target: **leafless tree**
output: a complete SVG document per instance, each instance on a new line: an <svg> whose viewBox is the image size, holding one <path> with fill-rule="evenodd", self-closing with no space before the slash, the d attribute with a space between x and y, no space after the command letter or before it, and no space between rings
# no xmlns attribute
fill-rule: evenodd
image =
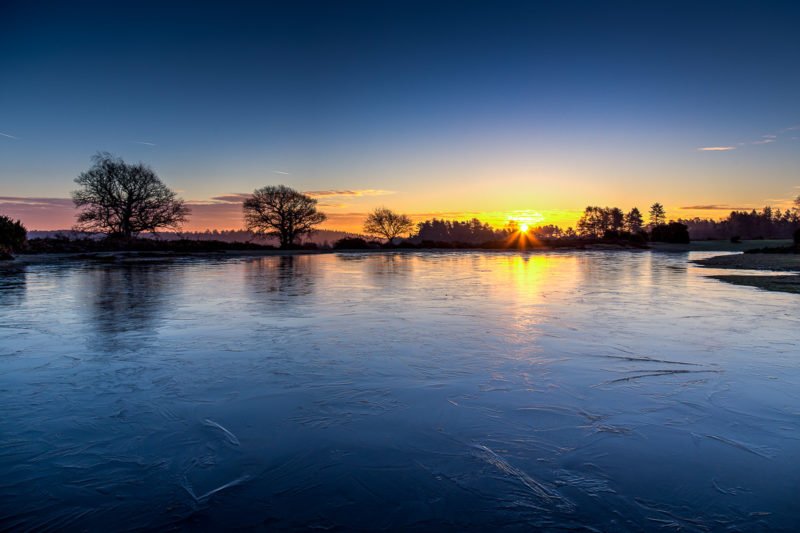
<svg viewBox="0 0 800 533"><path fill-rule="evenodd" d="M181 199L161 181L152 169L143 163L128 164L106 152L93 155L93 166L87 171L80 174L75 181L81 188L71 193L75 207L82 210L78 216L76 229L84 231L100 231L112 236L128 238L142 232L155 232L160 228L178 229L190 212Z"/></svg>
<svg viewBox="0 0 800 533"><path fill-rule="evenodd" d="M380 236L388 239L387 244L392 244L393 240L405 232L410 232L413 228L413 224L410 218L404 214L397 214L386 208L378 208L368 215L364 223L363 231L368 234Z"/></svg>
<svg viewBox="0 0 800 533"><path fill-rule="evenodd" d="M256 190L243 204L244 217L247 229L259 234L277 237L282 248L290 247L298 236L314 232L314 227L327 219L326 215L316 209L317 200L284 185L268 186Z"/></svg>

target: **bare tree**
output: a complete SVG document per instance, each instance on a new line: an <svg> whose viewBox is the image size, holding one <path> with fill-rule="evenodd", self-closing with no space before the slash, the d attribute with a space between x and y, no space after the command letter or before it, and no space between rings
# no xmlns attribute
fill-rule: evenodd
<svg viewBox="0 0 800 533"><path fill-rule="evenodd" d="M284 185L268 186L255 190L252 196L243 203L244 216L247 229L259 234L277 237L282 248L290 247L298 236L314 232L314 227L326 220L327 216L316 209L317 200Z"/></svg>
<svg viewBox="0 0 800 533"><path fill-rule="evenodd" d="M145 231L155 232L160 228L178 229L190 212L181 199L161 181L152 169L143 163L128 164L106 152L92 156L93 165L89 170L80 174L75 180L81 189L71 192L75 207L82 210L78 216L76 230L99 231L109 235L127 238Z"/></svg>
<svg viewBox="0 0 800 533"><path fill-rule="evenodd" d="M392 244L393 240L405 232L410 232L413 228L413 224L410 218L404 214L397 214L389 209L381 207L376 209L370 213L364 223L363 231L368 234L380 236L388 239L387 244Z"/></svg>

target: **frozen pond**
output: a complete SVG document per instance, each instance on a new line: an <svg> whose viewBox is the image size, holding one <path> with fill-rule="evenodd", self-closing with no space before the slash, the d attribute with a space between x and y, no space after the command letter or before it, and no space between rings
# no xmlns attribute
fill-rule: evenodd
<svg viewBox="0 0 800 533"><path fill-rule="evenodd" d="M688 265L686 254L587 252L554 254L434 253L361 254L195 260L125 265L72 264L0 266L0 530L181 528L507 530L594 528L598 530L794 530L800 522L800 297L731 285L703 277L711 271Z"/></svg>

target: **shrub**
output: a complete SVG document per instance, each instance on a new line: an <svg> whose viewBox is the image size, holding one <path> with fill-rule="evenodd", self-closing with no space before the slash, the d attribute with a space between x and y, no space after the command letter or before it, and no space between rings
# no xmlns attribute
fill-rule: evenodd
<svg viewBox="0 0 800 533"><path fill-rule="evenodd" d="M8 256L12 253L21 251L25 244L27 236L27 231L19 220L15 221L7 217L0 215L0 256Z"/></svg>
<svg viewBox="0 0 800 533"><path fill-rule="evenodd" d="M668 224L663 224L655 226L652 230L651 235L651 240L655 242L678 243L689 243L690 239L687 226L683 224L675 222L671 222Z"/></svg>
<svg viewBox="0 0 800 533"><path fill-rule="evenodd" d="M367 241L361 238L342 238L334 243L334 249L367 249L371 248Z"/></svg>
<svg viewBox="0 0 800 533"><path fill-rule="evenodd" d="M793 234L793 240L796 245L800 245L800 228L799 228L795 230Z"/></svg>

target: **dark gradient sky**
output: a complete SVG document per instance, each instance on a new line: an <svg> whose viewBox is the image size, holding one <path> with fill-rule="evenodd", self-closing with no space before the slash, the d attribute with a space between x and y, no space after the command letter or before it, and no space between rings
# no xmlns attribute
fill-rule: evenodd
<svg viewBox="0 0 800 533"><path fill-rule="evenodd" d="M662 201L676 218L701 212L678 208L702 205L740 206L786 205L800 184L800 110L800 3L398 2L337 2L329 1L226 5L197 2L166 5L145 2L61 3L2 2L0 12L0 212L26 213L26 198L67 198L74 178L98 149L150 163L164 180L191 201L204 203L193 225L239 226L237 210L212 198L281 182L308 191L353 191L319 196L332 216L330 226L347 226L372 206L383 204L412 213L482 213L489 219L532 208L563 224L588 203L629 207ZM44 228L43 212L61 227L64 208L52 203L27 225ZM701 151L708 147L731 147L727 150Z"/></svg>

